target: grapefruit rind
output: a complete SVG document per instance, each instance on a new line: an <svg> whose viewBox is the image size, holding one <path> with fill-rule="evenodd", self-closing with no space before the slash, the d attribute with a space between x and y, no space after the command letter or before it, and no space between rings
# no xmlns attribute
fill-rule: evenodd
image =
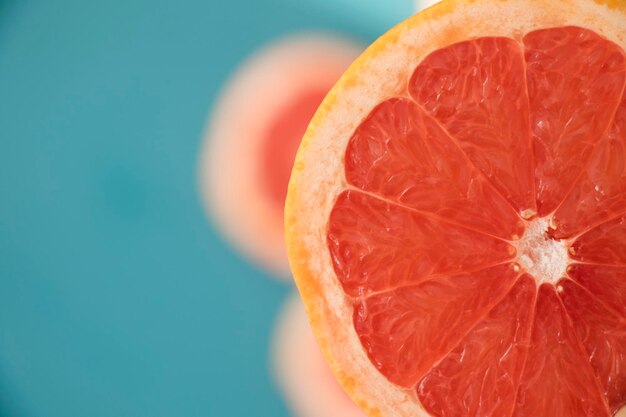
<svg viewBox="0 0 626 417"><path fill-rule="evenodd" d="M247 59L229 80L217 101L207 126L200 155L198 176L201 198L208 212L229 241L245 255L273 274L284 279L290 279L284 242L282 214L270 195L262 186L259 173L262 169L261 158L266 132L282 111L301 95L318 90L327 91L362 49L357 44L338 36L320 33L303 33L274 41Z"/></svg>
<svg viewBox="0 0 626 417"><path fill-rule="evenodd" d="M294 293L288 296L282 308L275 327L271 345L272 356L271 361L274 378L294 416L301 417L326 417L334 415L345 417L364 417L363 413L348 397L332 375L321 353L312 333L303 305L298 293Z"/></svg>
<svg viewBox="0 0 626 417"><path fill-rule="evenodd" d="M290 266L319 344L336 377L355 402L370 415L427 417L415 394L388 381L371 363L352 325L353 305L344 292L335 274L326 242L327 223L336 198L348 185L345 179L343 158L348 141L357 127L377 104L391 97L406 95L408 81L415 66L434 50L469 39L487 36L504 36L520 40L524 34L539 29L564 26L578 26L592 30L626 49L624 22L626 18L626 3L619 1L566 0L499 0L478 2L474 0L448 0L434 5L397 26L381 37L354 62L328 95L316 113L305 135L296 158L287 197L285 213L285 232Z"/></svg>

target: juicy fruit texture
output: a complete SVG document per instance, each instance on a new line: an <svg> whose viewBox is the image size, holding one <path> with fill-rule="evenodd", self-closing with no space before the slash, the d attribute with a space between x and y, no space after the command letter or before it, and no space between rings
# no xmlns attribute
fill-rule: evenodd
<svg viewBox="0 0 626 417"><path fill-rule="evenodd" d="M428 409L433 410L435 414L443 415L447 413L455 415L511 415L513 405L515 401L516 389L520 382L523 364L528 352L527 342L531 328L533 311L531 307L535 297L535 287L531 277L525 276L519 279L517 283L509 292L485 317L480 327L471 330L457 346L421 380L417 388L418 394ZM467 378L467 374L481 376L484 383L476 384L474 378ZM464 396L458 396L459 391L463 392Z"/></svg>
<svg viewBox="0 0 626 417"><path fill-rule="evenodd" d="M443 275L426 281L416 286L403 287L371 296L360 302L355 309L355 327L365 348L376 365L392 382L404 386L411 386L433 366L432 357L440 358L460 343L463 336L479 323L500 298L510 290L518 275L511 265L501 265L475 272L462 273L455 275ZM442 332L441 323L446 324L446 331Z"/></svg>
<svg viewBox="0 0 626 417"><path fill-rule="evenodd" d="M559 226L555 236L560 237L577 234L597 227L598 223L621 214L622 208L626 206L626 144L623 139L626 134L626 96L624 96L617 111L615 118L611 124L609 131L601 140L581 176L569 195L563 202L553 217Z"/></svg>
<svg viewBox="0 0 626 417"><path fill-rule="evenodd" d="M353 324L360 341L371 362L387 380L417 395L417 400L433 416L611 416L626 404L626 149L626 57L621 47L589 30L572 26L531 31L518 39L498 37L472 39L434 51L417 65L407 82L406 95L390 98L378 104L356 129L344 153L346 189L337 197L329 218L326 238L334 271L353 307ZM542 256L533 245L531 256L519 244L536 224L547 225L536 243L547 251L557 243L567 248L553 256L567 257L562 277L535 276L542 268L532 268L533 259Z"/></svg>
<svg viewBox="0 0 626 417"><path fill-rule="evenodd" d="M409 84L410 95L426 112L444 128L474 165L488 177L496 190L511 203L518 212L536 211L532 172L532 151L530 146L529 103L525 85L518 81L524 78L524 62L521 44L512 39L502 38L486 38L454 45L431 54L415 70Z"/></svg>
<svg viewBox="0 0 626 417"><path fill-rule="evenodd" d="M584 174L590 152L607 132L607 128L615 118L615 110L622 99L624 72L624 52L616 45L611 45L593 32L561 28L540 31L529 34L524 39L527 74L527 84L531 113L531 124L533 128L533 149L535 157L535 176L539 214L545 215L554 211L579 177Z"/></svg>
<svg viewBox="0 0 626 417"><path fill-rule="evenodd" d="M370 115L367 121L358 128L348 146L345 163L347 182L362 190L370 192L404 206L432 214L444 219L471 225L487 232L504 237L523 233L523 223L510 208L505 199L494 190L480 171L467 162L467 158L435 120L431 118L413 102L408 99L398 98L382 102ZM446 159L437 157L446 154Z"/></svg>

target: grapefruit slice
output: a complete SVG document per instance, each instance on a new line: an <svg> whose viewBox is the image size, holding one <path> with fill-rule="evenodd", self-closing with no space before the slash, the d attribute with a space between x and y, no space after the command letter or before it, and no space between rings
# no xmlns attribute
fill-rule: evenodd
<svg viewBox="0 0 626 417"><path fill-rule="evenodd" d="M340 37L320 34L293 35L274 42L250 57L236 72L226 86L212 113L205 136L199 164L200 185L202 198L208 211L224 234L241 252L275 276L290 280L283 235L283 209L290 173L298 146L309 122L325 95L362 49L354 43Z"/></svg>
<svg viewBox="0 0 626 417"><path fill-rule="evenodd" d="M285 223L290 264L318 341L339 381L354 400L371 416L526 416L619 416L626 403L626 42L626 6L623 2L583 0L446 0L405 21L378 40L349 68L318 109L298 151L287 196Z"/></svg>
<svg viewBox="0 0 626 417"><path fill-rule="evenodd" d="M300 298L297 294L292 294L287 299L280 313L273 336L272 357L272 366L275 379L294 417L364 417L365 415L350 399L333 376L316 343Z"/></svg>

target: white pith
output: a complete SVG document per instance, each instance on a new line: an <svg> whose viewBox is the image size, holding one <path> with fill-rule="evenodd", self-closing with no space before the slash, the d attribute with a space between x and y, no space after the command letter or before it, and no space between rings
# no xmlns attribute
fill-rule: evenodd
<svg viewBox="0 0 626 417"><path fill-rule="evenodd" d="M517 250L516 263L525 271L534 277L538 285L545 283L554 284L561 278L565 276L566 270L569 263L568 250L568 246L566 241L552 238L548 235L550 221L548 217L540 217L527 222L526 229L521 239L513 244Z"/></svg>
<svg viewBox="0 0 626 417"><path fill-rule="evenodd" d="M359 45L341 37L318 33L295 35L276 41L263 48L241 65L226 85L213 110L207 126L199 163L199 181L201 197L210 216L225 235L239 251L274 275L283 279L290 280L284 244L282 213L272 199L259 184L260 157L266 130L276 119L280 112L302 94L316 89L327 89L336 81L362 49Z"/></svg>
<svg viewBox="0 0 626 417"><path fill-rule="evenodd" d="M299 152L292 176L286 218L292 271L306 270L319 287L319 294L310 295L305 300L310 320L315 322L316 337L335 374L356 402L372 415L390 417L428 417L413 391L391 383L373 366L363 348L352 324L352 301L345 296L333 269L326 241L326 229L329 216L336 198L346 187L343 158L347 144L354 130L376 105L387 98L405 94L407 82L415 66L432 51L470 38L488 36L506 36L516 39L533 30L570 25L588 28L606 37L626 49L626 34L623 28L626 15L597 2L586 0L508 0L490 1L448 0L434 5L406 24L386 35L384 47L375 45L367 56L357 61L331 93L312 122ZM302 292L307 293L307 282L297 282ZM519 213L525 219L536 213Z"/></svg>
<svg viewBox="0 0 626 417"><path fill-rule="evenodd" d="M366 417L364 413L355 405L351 402L333 376L316 343L303 306L298 294L292 294L287 299L277 320L272 342L272 365L274 376L294 417Z"/></svg>

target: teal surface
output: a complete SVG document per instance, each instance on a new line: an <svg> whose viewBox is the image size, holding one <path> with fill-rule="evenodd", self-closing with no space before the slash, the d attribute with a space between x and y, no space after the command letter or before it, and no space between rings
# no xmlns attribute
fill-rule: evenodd
<svg viewBox="0 0 626 417"><path fill-rule="evenodd" d="M268 278L225 245L202 211L196 188L196 160L206 116L223 82L242 59L260 45L280 35L306 29L329 29L369 42L410 13L411 1L314 0L183 1L139 0L81 1L0 1L0 415L13 417L178 416L285 416L288 412L272 383L267 364L269 335L277 312L290 287Z"/></svg>

